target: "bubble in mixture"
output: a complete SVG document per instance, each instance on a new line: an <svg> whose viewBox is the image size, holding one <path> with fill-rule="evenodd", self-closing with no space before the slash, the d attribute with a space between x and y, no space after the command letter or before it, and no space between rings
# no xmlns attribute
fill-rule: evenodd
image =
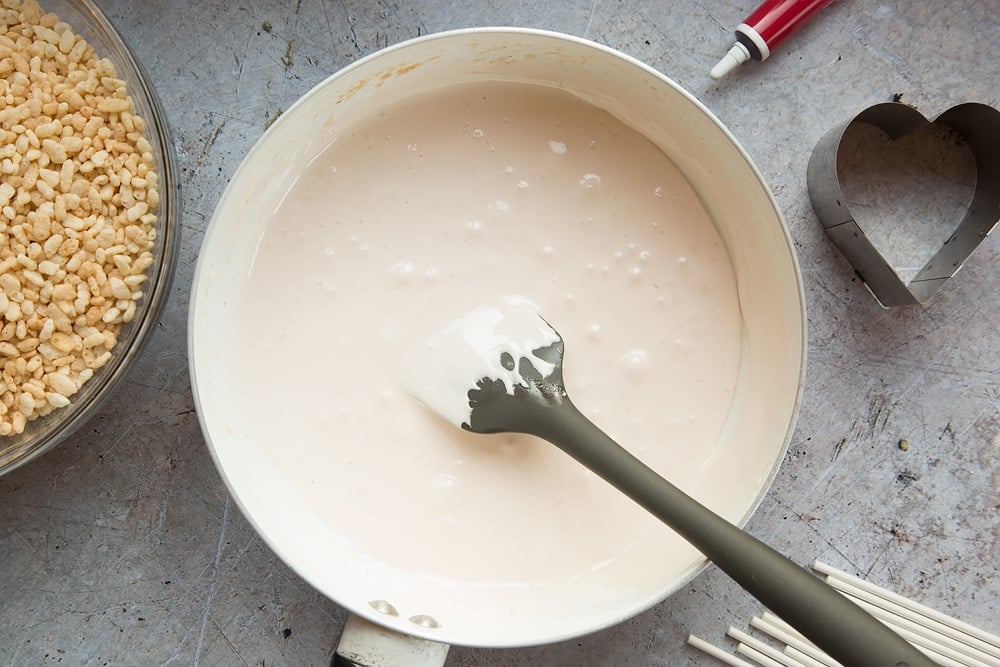
<svg viewBox="0 0 1000 667"><path fill-rule="evenodd" d="M406 260L401 260L396 262L389 267L389 273L399 282L409 282L416 270L416 266L412 261Z"/></svg>
<svg viewBox="0 0 1000 667"><path fill-rule="evenodd" d="M477 235L481 233L483 228L483 223L478 220L469 220L464 225L465 230L466 230L472 234Z"/></svg>
<svg viewBox="0 0 1000 667"><path fill-rule="evenodd" d="M529 185L528 181L524 180L520 180L517 185L517 186L520 190L524 190L528 188L530 186Z"/></svg>
<svg viewBox="0 0 1000 667"><path fill-rule="evenodd" d="M503 200L499 199L495 201L494 207L499 211L506 211L510 209L510 204Z"/></svg>
<svg viewBox="0 0 1000 667"><path fill-rule="evenodd" d="M649 366L649 356L647 350L638 349L634 349L625 353L622 358L623 365L628 372L640 372Z"/></svg>
<svg viewBox="0 0 1000 667"><path fill-rule="evenodd" d="M408 144L407 149L410 152L415 152L419 149L416 143L412 143Z"/></svg>
<svg viewBox="0 0 1000 667"><path fill-rule="evenodd" d="M592 173L587 173L581 178L580 183L585 189L593 189L600 185L602 180L599 175Z"/></svg>
<svg viewBox="0 0 1000 667"><path fill-rule="evenodd" d="M658 186L654 189L653 193L654 197L661 198L662 198L663 194L663 188L662 186Z"/></svg>
<svg viewBox="0 0 1000 667"><path fill-rule="evenodd" d="M507 165L503 170L505 174L511 174L514 172L514 168L515 167Z"/></svg>
<svg viewBox="0 0 1000 667"><path fill-rule="evenodd" d="M436 478L436 486L441 489L447 489L456 486L457 478L455 475L447 473L441 473Z"/></svg>
<svg viewBox="0 0 1000 667"><path fill-rule="evenodd" d="M561 155L567 153L568 149L566 144L560 141L550 140L548 143L550 150L554 153Z"/></svg>
<svg viewBox="0 0 1000 667"><path fill-rule="evenodd" d="M484 131L481 129L472 129L472 136L476 138L480 138L484 136Z"/></svg>

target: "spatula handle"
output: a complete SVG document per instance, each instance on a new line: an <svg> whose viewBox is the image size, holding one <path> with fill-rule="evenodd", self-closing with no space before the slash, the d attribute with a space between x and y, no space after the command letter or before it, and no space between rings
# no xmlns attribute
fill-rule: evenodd
<svg viewBox="0 0 1000 667"><path fill-rule="evenodd" d="M672 528L757 599L832 657L847 667L937 667L932 661L890 629L805 569L699 503L659 475L619 445L579 412L568 400L538 411L530 421L529 432L551 442L624 493Z"/></svg>

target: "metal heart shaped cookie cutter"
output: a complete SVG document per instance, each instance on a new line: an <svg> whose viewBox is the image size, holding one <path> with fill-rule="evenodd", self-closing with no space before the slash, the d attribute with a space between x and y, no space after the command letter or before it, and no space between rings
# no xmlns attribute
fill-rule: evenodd
<svg viewBox="0 0 1000 667"><path fill-rule="evenodd" d="M966 103L950 108L931 121L906 103L888 102L869 107L847 122L824 135L813 150L807 170L808 190L813 207L828 234L879 302L886 307L922 304L927 302L949 278L955 275L971 254L990 233L1000 218L1000 111L986 104ZM959 134L968 144L976 163L976 185L967 212L952 234L909 283L904 282L895 270L876 248L856 221L843 195L837 169L838 155L845 132L857 122L879 127L893 141L929 123L947 126Z"/></svg>

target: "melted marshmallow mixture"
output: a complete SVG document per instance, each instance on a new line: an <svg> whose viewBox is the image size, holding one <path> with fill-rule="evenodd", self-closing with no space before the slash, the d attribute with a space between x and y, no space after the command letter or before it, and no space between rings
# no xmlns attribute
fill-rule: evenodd
<svg viewBox="0 0 1000 667"><path fill-rule="evenodd" d="M611 436L686 491L697 492L707 460L723 454L714 449L732 400L739 361L740 319L734 277L725 249L698 199L674 165L647 140L605 112L563 92L535 86L484 82L441 90L387 109L365 125L344 129L292 187L262 236L243 292L233 295L241 337L226 360L239 401L248 406L246 428L269 448L247 454L264 457L344 541L420 580L455 587L535 587L610 570L616 586L643 585L670 566L679 538L555 447L525 435L476 435L463 431L410 396L405 386L414 366L433 377L434 369L416 364L432 336L465 312L516 294L531 300L565 340L564 379L575 405Z"/></svg>

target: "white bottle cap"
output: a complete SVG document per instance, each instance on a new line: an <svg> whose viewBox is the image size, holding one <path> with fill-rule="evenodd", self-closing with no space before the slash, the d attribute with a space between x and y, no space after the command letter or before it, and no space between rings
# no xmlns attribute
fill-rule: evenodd
<svg viewBox="0 0 1000 667"><path fill-rule="evenodd" d="M750 59L750 51L741 43L737 42L710 72L711 79L719 80L738 66Z"/></svg>

